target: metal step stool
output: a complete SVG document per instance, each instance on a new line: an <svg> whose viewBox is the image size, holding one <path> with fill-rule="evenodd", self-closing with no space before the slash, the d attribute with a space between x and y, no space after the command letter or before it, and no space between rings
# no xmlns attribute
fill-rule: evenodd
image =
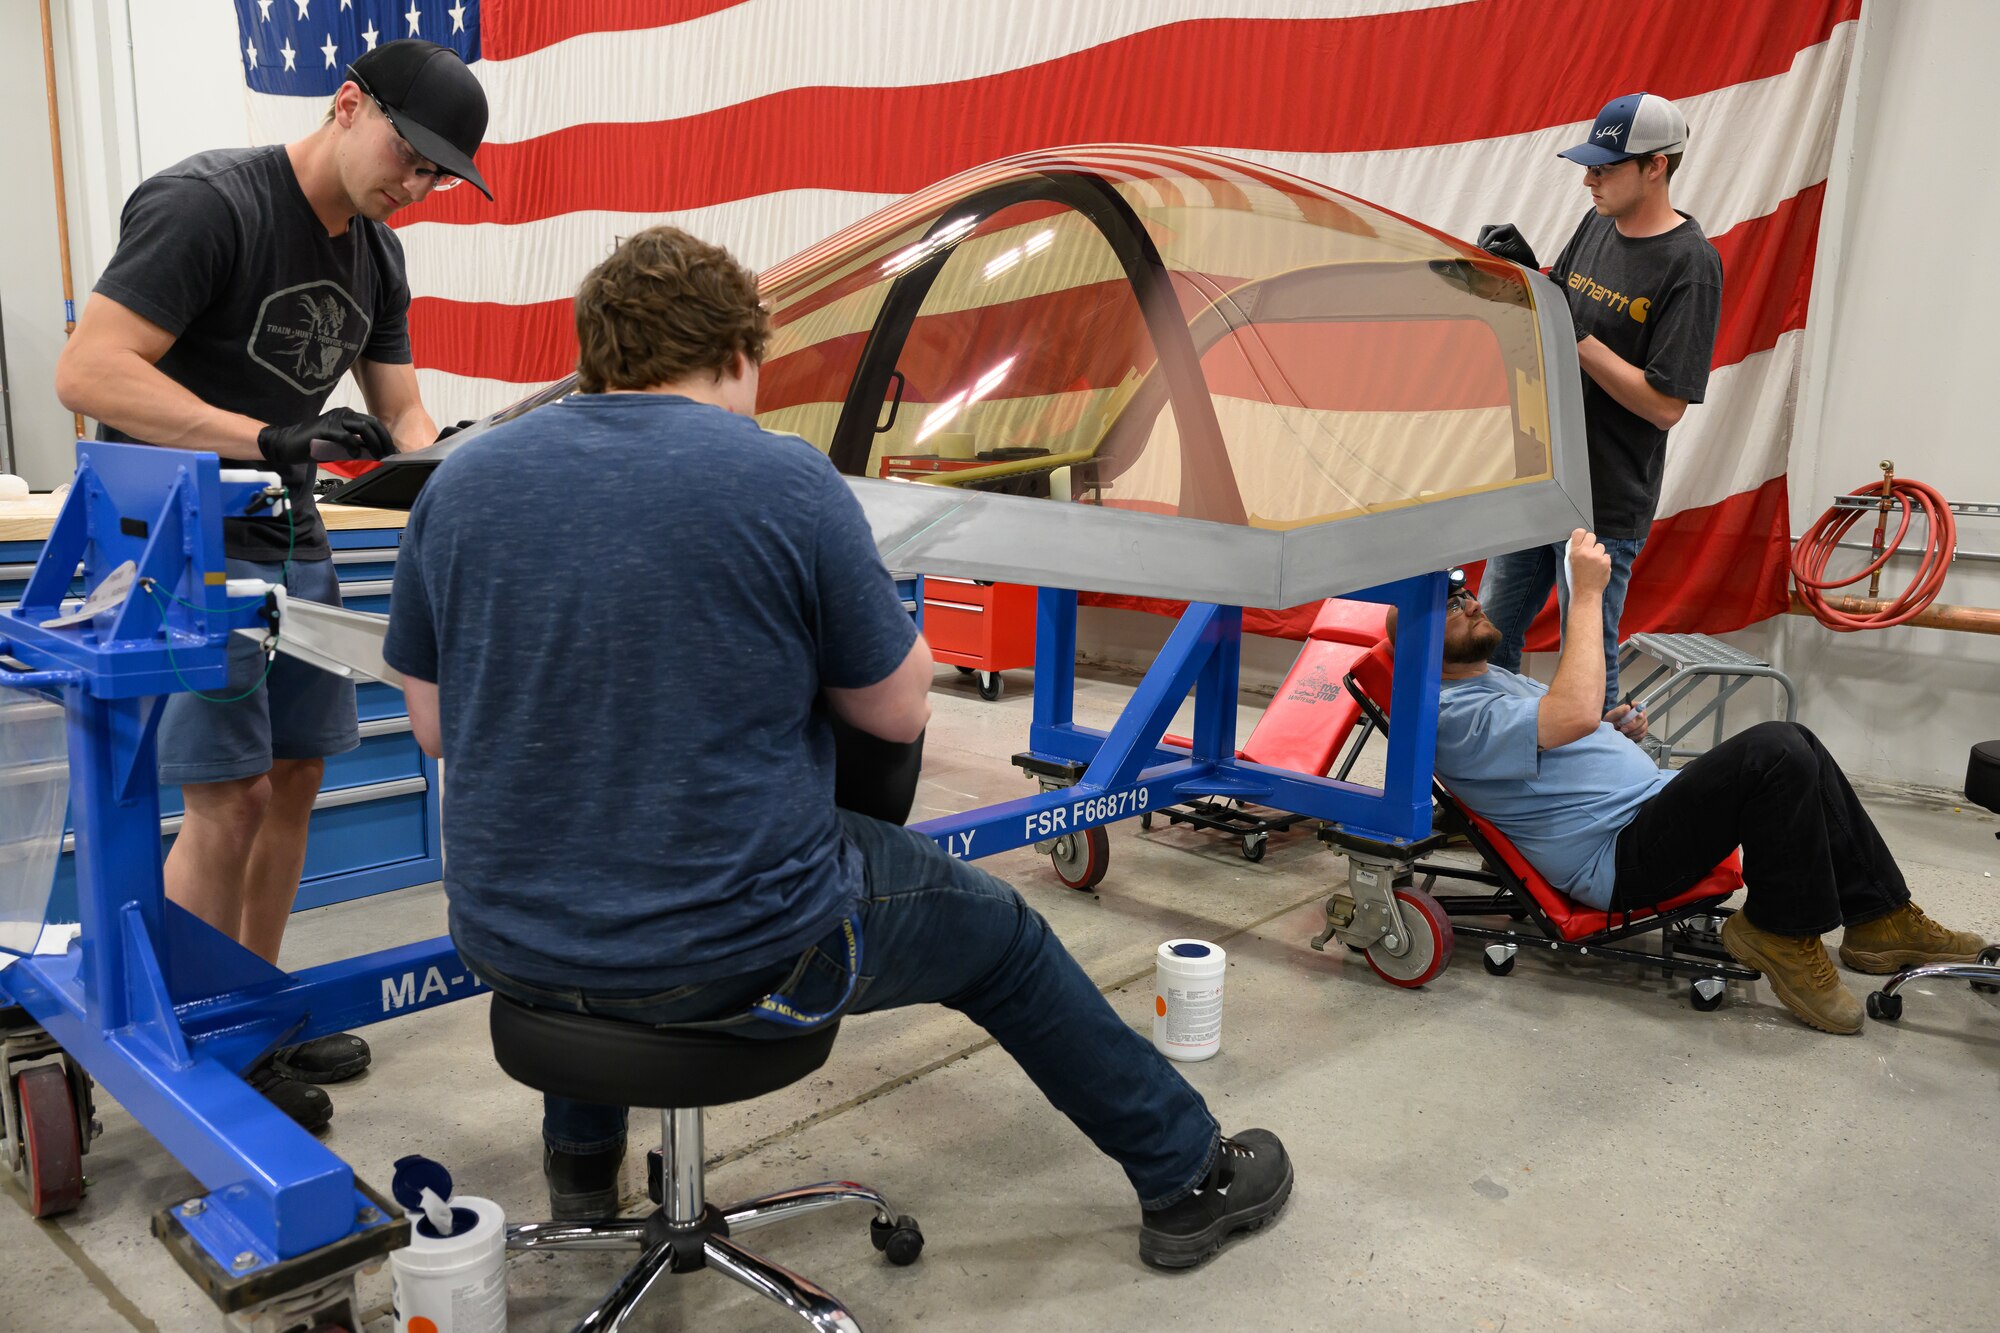
<svg viewBox="0 0 2000 1333"><path fill-rule="evenodd" d="M1772 679L1783 688L1786 722L1796 721L1796 688L1787 674L1772 665L1719 639L1699 634L1641 633L1633 636L1624 643L1620 659L1621 682L1642 655L1659 664L1638 685L1625 690L1625 697L1634 701L1652 718L1662 718L1712 678L1717 692L1691 717L1664 734L1655 733L1643 744L1663 769L1672 759L1693 757L1705 751L1679 746L1705 720L1713 717L1711 746L1723 739L1727 701L1753 679Z"/></svg>

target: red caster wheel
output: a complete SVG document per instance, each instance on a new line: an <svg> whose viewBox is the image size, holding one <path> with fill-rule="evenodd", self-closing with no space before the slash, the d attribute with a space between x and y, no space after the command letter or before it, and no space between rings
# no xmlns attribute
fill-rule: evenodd
<svg viewBox="0 0 2000 1333"><path fill-rule="evenodd" d="M26 1183L31 1214L39 1219L73 1211L83 1198L84 1183L78 1113L69 1077L61 1063L49 1063L26 1068L16 1079Z"/></svg>

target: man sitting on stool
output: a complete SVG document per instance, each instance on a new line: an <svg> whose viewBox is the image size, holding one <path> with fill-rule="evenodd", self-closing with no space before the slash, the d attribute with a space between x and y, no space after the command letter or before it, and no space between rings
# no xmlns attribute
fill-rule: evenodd
<svg viewBox="0 0 2000 1333"><path fill-rule="evenodd" d="M575 301L581 392L489 431L440 465L411 513L397 566L385 659L404 675L412 728L426 751L446 757L447 888L452 935L466 961L494 991L535 1006L664 1026L695 1024L752 1038L785 1038L839 1016L931 1002L958 1010L990 1032L1054 1105L1124 1169L1143 1206L1140 1257L1159 1266L1189 1267L1276 1213L1292 1188L1292 1167L1276 1136L1259 1129L1224 1138L1200 1095L1108 1003L1040 917L1011 887L900 826L837 808L834 718L894 746L917 742L930 716L931 654L904 610L852 491L827 458L801 439L763 432L752 419L769 323L753 279L724 251L667 226L631 236L586 278ZM626 1109L546 1099L545 1167L557 1219L614 1215Z"/></svg>
<svg viewBox="0 0 2000 1333"><path fill-rule="evenodd" d="M1743 853L1746 903L1724 923L1722 942L1734 959L1762 971L1785 1006L1810 1026L1844 1035L1861 1029L1864 1006L1841 984L1819 936L1845 925L1840 960L1855 971L1883 975L1917 963L1972 960L1984 946L1978 937L1938 926L1913 903L1901 873L1840 768L1809 730L1789 722L1766 722L1724 741L1677 771L1660 771L1634 743L1646 735L1645 717L1624 703L1601 716L1605 661L1597 635L1565 635L1553 684L1546 686L1488 662L1503 637L1470 593L1453 593L1446 618L1435 768L1457 798L1497 826L1556 889L1601 911L1638 910L1688 890L1738 847ZM1578 529L1568 542L1569 616L1595 626L1612 564L1594 535Z"/></svg>

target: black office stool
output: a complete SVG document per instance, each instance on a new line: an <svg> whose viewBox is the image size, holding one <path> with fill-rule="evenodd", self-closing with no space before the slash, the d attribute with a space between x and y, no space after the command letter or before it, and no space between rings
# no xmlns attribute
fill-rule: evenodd
<svg viewBox="0 0 2000 1333"><path fill-rule="evenodd" d="M712 1266L828 1333L860 1327L834 1297L808 1279L742 1249L731 1234L841 1203L864 1203L874 1211L870 1239L895 1265L913 1263L924 1243L914 1218L897 1215L877 1191L853 1182L832 1181L761 1196L719 1210L704 1199L703 1108L760 1097L802 1079L824 1065L837 1034L838 1022L794 1038L762 1041L705 1032L676 1031L528 1007L495 994L491 1007L491 1037L498 1063L511 1078L544 1093L603 1104L661 1109L660 1206L644 1218L532 1223L508 1227L509 1250L634 1249L642 1255L611 1292L575 1326L574 1333L609 1333L622 1327L646 1291L664 1273L682 1274Z"/></svg>

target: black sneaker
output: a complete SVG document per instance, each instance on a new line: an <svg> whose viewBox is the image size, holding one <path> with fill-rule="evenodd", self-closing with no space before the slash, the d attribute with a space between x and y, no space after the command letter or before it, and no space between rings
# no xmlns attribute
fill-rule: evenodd
<svg viewBox="0 0 2000 1333"><path fill-rule="evenodd" d="M544 1168L552 1221L577 1221L611 1218L618 1214L619 1180L626 1146L622 1141L617 1147L590 1153L569 1153L545 1146Z"/></svg>
<svg viewBox="0 0 2000 1333"><path fill-rule="evenodd" d="M1221 1138L1216 1161L1208 1177L1185 1198L1166 1208L1143 1211L1139 1253L1144 1262L1159 1268L1186 1268L1198 1265L1220 1249L1225 1239L1236 1232L1257 1230L1277 1214L1288 1197L1293 1184L1293 1168L1285 1149L1274 1134L1260 1128Z"/></svg>
<svg viewBox="0 0 2000 1333"><path fill-rule="evenodd" d="M330 1097L318 1087L283 1077L267 1060L242 1075L250 1087L309 1132L317 1134L330 1124L333 1108Z"/></svg>
<svg viewBox="0 0 2000 1333"><path fill-rule="evenodd" d="M276 1072L286 1078L313 1084L337 1083L356 1077L368 1068L371 1060L371 1051L365 1040L350 1033L336 1033L298 1044L277 1048L268 1060Z"/></svg>

